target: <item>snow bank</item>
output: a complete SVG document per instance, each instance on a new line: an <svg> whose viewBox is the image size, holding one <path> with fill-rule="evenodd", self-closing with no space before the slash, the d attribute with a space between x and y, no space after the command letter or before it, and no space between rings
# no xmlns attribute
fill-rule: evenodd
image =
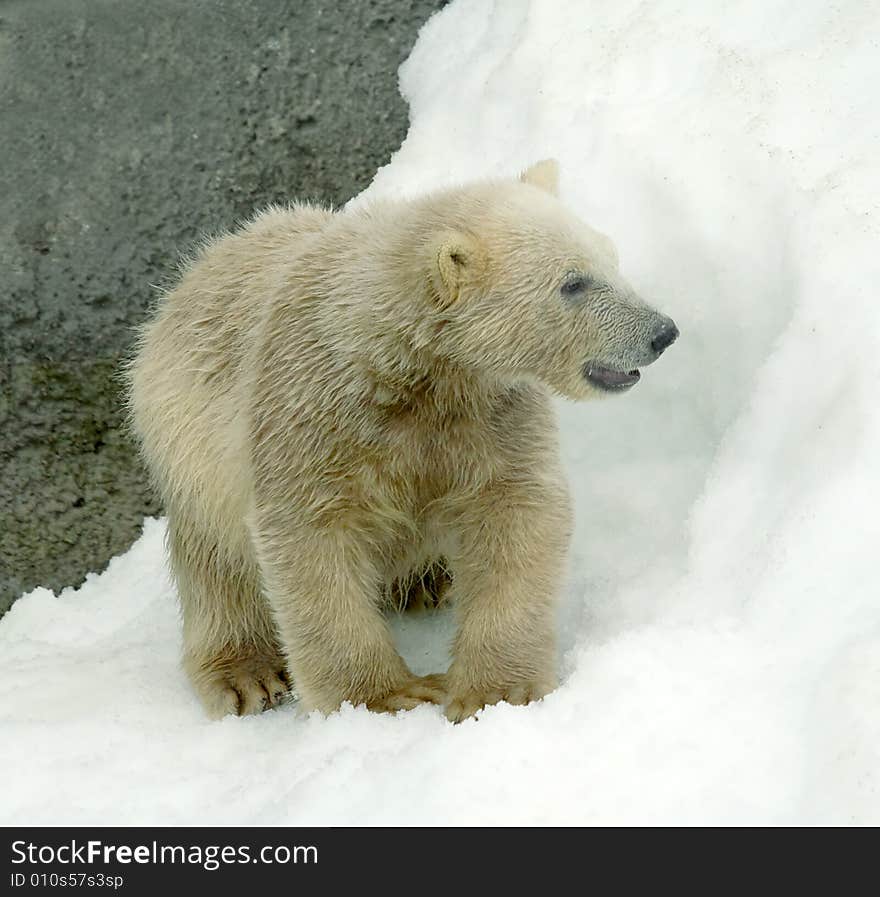
<svg viewBox="0 0 880 897"><path fill-rule="evenodd" d="M767 1L726 5L671 2L455 2L426 24L400 78L413 123L404 144L367 193L410 194L435 185L509 171L549 154L561 159L564 197L583 218L616 238L628 279L680 324L682 338L630 395L615 401L559 408L578 515L571 579L561 619L564 684L538 706L490 708L478 719L453 728L431 707L393 718L348 708L326 720L285 709L253 718L206 722L177 665L179 635L173 594L163 566L162 523L148 520L140 542L74 593L38 590L21 599L0 623L0 823L880 823L880 603L876 578L880 442L880 334L876 86L880 81L876 5ZM406 656L420 672L443 664L450 619L400 625Z"/></svg>

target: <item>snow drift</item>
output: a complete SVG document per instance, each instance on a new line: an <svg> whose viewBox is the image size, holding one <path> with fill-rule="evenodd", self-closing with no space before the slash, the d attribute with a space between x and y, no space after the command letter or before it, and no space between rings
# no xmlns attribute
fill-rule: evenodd
<svg viewBox="0 0 880 897"><path fill-rule="evenodd" d="M348 707L327 719L286 708L254 718L206 721L180 670L177 610L163 562L163 523L148 520L141 541L75 592L38 589L20 600L0 623L0 815L2 823L308 823L312 824L585 823L880 823L880 603L876 581L880 359L877 122L877 6L772 1L719 5L624 0L495 3L457 0L427 23L399 78L412 112L410 134L366 194L413 194L446 183L517 170L548 154L561 160L563 197L584 219L615 238L624 272L641 294L676 319L683 337L627 397L586 405L560 405L564 448L578 508L571 577L560 620L563 685L541 703L527 708L496 707L455 728L429 706L394 718ZM443 618L398 624L404 654L419 673L443 666L451 620Z"/></svg>

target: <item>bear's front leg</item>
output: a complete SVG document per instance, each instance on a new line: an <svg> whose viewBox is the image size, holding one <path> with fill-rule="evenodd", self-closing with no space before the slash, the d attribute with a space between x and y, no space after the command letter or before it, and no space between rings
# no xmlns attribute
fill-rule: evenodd
<svg viewBox="0 0 880 897"><path fill-rule="evenodd" d="M453 563L454 602L458 616L458 629L453 648L453 661L447 675L448 702L445 715L455 723L473 715L482 707L502 701L523 705L544 696L556 686L555 608L564 573L571 528L570 504L566 486L560 479L557 483L512 481L486 491L460 518L459 549Z"/></svg>
<svg viewBox="0 0 880 897"><path fill-rule="evenodd" d="M418 677L412 674L394 647L392 634L378 606L378 574L371 556L371 547L344 528L313 528L280 525L283 514L264 514L264 523L254 532L263 578L294 684L304 708L330 713L346 701L382 712L408 710L422 703L444 703L445 695L441 677Z"/></svg>

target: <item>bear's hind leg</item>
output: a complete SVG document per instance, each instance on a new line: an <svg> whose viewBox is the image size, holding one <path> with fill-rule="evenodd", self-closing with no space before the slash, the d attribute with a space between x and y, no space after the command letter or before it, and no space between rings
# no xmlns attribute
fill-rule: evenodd
<svg viewBox="0 0 880 897"><path fill-rule="evenodd" d="M268 605L262 595L256 565L245 559L231 559L213 542L190 527L172 523L168 526L171 564L178 588L184 621L184 669L210 717L219 718L227 714L242 715L257 713L281 703L291 690L286 667Z"/></svg>

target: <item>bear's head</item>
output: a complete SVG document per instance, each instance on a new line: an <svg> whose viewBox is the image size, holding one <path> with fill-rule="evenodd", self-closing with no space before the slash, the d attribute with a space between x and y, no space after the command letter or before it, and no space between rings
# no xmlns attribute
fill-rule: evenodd
<svg viewBox="0 0 880 897"><path fill-rule="evenodd" d="M442 219L444 226L432 238L430 249L435 320L441 322L434 332L434 350L470 367L483 369L501 379L535 378L564 396L575 399L626 391L640 379L639 368L653 363L679 335L675 322L644 303L619 273L616 251L608 238L579 221L557 198L558 170L556 162L548 159L529 168L518 180L491 182L449 192Z"/></svg>

